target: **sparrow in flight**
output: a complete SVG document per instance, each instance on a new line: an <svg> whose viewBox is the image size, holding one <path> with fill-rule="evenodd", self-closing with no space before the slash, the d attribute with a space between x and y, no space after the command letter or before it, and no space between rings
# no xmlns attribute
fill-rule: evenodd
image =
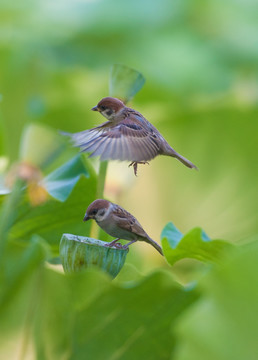
<svg viewBox="0 0 258 360"><path fill-rule="evenodd" d="M110 160L130 161L134 168L135 175L137 175L137 165L146 163L158 155L164 155L174 157L188 167L198 169L195 165L173 149L155 127L140 113L135 110L125 106L123 102L117 98L105 97L95 106L91 110L100 112L108 121L94 128L73 134L62 133L70 136L75 146L80 147L81 151L91 153L90 157L99 156L101 161Z"/></svg>
<svg viewBox="0 0 258 360"><path fill-rule="evenodd" d="M144 241L148 243L154 247L162 256L163 254L161 247L153 240L149 236L143 229L142 227L135 217L118 205L103 199L97 199L89 205L88 209L87 209L83 220L86 221L90 219L94 219L101 228L107 233L112 236L117 238L106 245L106 246L110 247L115 245L117 241L121 239L131 241L123 247L126 248L131 244L137 241Z"/></svg>

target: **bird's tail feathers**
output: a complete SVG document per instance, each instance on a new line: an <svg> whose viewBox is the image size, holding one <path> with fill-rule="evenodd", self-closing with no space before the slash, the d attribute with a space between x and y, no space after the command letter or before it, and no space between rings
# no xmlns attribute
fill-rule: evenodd
<svg viewBox="0 0 258 360"><path fill-rule="evenodd" d="M163 252L161 246L149 237L146 239L148 240L146 241L150 244L163 256Z"/></svg>
<svg viewBox="0 0 258 360"><path fill-rule="evenodd" d="M167 152L167 156L168 155L172 157L174 157L184 164L186 166L189 168L195 168L197 170L199 169L190 161L178 153L173 149L171 147L170 151Z"/></svg>

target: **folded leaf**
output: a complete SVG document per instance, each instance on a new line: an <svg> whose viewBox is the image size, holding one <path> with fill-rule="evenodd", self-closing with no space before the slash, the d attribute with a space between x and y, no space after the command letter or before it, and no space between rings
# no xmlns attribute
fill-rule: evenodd
<svg viewBox="0 0 258 360"><path fill-rule="evenodd" d="M143 75L136 70L130 68L126 66L119 64L114 64L111 69L110 78L109 88L109 92L110 96L117 97L124 101L125 103L131 100L136 93L140 91L143 86L145 82Z"/></svg>
<svg viewBox="0 0 258 360"><path fill-rule="evenodd" d="M63 202L68 198L72 191L74 187L82 175L88 178L89 177L89 173L85 166L82 159L80 155L77 155L69 161L54 171L44 179L42 183L45 188L51 196Z"/></svg>
<svg viewBox="0 0 258 360"><path fill-rule="evenodd" d="M174 265L178 261L185 258L191 258L199 260L203 262L214 263L218 262L224 253L235 247L231 244L222 240L211 240L205 232L201 228L197 227L193 229L185 235L184 235L176 228L172 222L169 222L165 227L162 232L161 237L162 246L165 257L169 264Z"/></svg>

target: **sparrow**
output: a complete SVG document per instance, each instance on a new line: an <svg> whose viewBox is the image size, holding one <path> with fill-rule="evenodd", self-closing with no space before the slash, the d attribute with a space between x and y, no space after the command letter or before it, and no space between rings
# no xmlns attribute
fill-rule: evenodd
<svg viewBox="0 0 258 360"><path fill-rule="evenodd" d="M154 247L162 256L163 254L161 247L153 240L149 236L144 230L136 218L124 209L118 205L106 200L102 199L97 199L90 204L87 209L84 217L83 221L87 221L93 218L101 228L108 234L116 238L105 246L111 247L117 245L117 247L121 247L121 244L116 244L120 239L131 241L129 243L123 246L123 248L128 248L128 246L137 241L144 241L148 243Z"/></svg>
<svg viewBox="0 0 258 360"><path fill-rule="evenodd" d="M190 168L198 169L194 164L178 153L171 147L155 127L137 111L124 105L122 101L116 98L109 97L105 97L95 106L90 110L100 112L108 121L94 128L73 134L61 133L70 136L75 146L80 147L81 151L91 153L90 157L99 156L101 161L110 160L131 161L129 166L133 166L135 175L137 175L137 165L146 163L158 155L164 155L176 158L186 166Z"/></svg>

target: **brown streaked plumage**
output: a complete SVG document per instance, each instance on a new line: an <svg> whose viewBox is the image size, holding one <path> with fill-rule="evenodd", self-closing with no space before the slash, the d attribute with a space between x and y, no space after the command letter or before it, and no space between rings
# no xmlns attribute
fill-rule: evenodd
<svg viewBox="0 0 258 360"><path fill-rule="evenodd" d="M135 176L137 172L137 164L141 163L143 164L154 158L158 155L164 155L176 158L186 166L190 168L196 168L196 166L173 149L155 127L138 112L133 109L126 107L121 100L110 97L105 97L91 110L100 112L108 121L94 128L73 134L64 134L70 135L74 145L80 147L81 151L91 153L89 157L96 156L100 156L100 161L110 160L130 161L134 168Z"/></svg>
<svg viewBox="0 0 258 360"><path fill-rule="evenodd" d="M162 256L163 254L161 247L153 240L149 236L144 230L136 218L120 206L106 200L102 199L98 199L91 203L86 212L83 220L86 221L90 219L94 219L101 228L107 233L117 239L107 244L107 246L111 246L115 245L117 241L121 239L131 241L123 247L127 248L131 244L137 241L144 241L148 243L154 247Z"/></svg>

